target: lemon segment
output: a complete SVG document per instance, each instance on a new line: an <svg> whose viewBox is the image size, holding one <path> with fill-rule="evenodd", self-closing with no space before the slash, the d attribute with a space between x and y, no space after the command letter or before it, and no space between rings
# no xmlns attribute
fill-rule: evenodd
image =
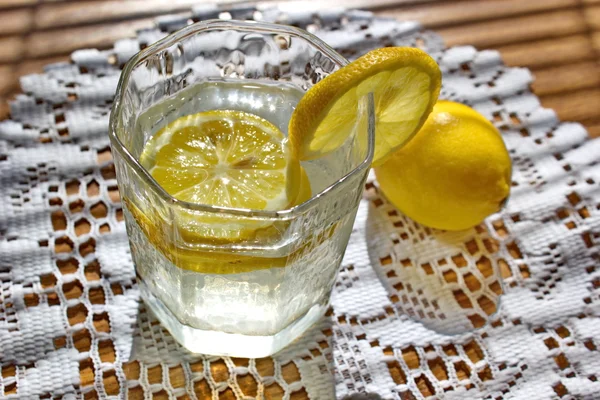
<svg viewBox="0 0 600 400"><path fill-rule="evenodd" d="M510 192L511 178L511 160L500 133L485 117L466 105L449 101L440 101L435 106L427 121L414 138L394 154L382 165L374 170L381 189L391 203L413 220L430 227L448 230L460 230L469 228L481 222L489 215L496 212L504 205Z"/></svg>
<svg viewBox="0 0 600 400"><path fill-rule="evenodd" d="M381 48L370 52L323 79L311 88L300 101L291 117L288 130L291 145L301 160L310 160L321 157L340 147L352 133L356 124L359 100L370 92L374 93L375 117L376 124L374 166L379 165L397 149L406 143L422 126L436 101L441 87L441 73L437 64L431 57L421 50L414 48Z"/></svg>

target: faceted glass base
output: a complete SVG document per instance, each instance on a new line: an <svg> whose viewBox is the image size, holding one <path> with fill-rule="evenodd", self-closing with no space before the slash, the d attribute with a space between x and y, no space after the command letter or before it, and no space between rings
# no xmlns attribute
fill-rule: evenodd
<svg viewBox="0 0 600 400"><path fill-rule="evenodd" d="M322 317L328 308L328 304L316 304L306 313L275 335L265 336L254 336L197 329L181 323L164 304L149 292L144 285L140 285L142 297L149 308L162 324L180 344L193 353L249 358L259 358L269 356L279 351L300 336L312 325Z"/></svg>

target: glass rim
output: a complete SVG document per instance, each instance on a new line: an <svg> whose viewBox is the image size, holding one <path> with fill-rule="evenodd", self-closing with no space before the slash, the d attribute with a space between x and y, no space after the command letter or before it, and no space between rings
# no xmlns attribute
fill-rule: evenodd
<svg viewBox="0 0 600 400"><path fill-rule="evenodd" d="M258 210L210 205L189 202L177 199L164 190L152 176L129 151L117 135L117 126L118 116L121 112L124 94L134 67L153 55L170 47L180 40L198 33L216 30L231 30L266 33L284 33L306 40L329 58L339 67L349 64L347 60L326 43L314 35L300 28L280 24L251 21L211 19L194 23L172 33L136 53L125 65L119 79L109 120L109 137L113 148L117 150L123 158L126 164L135 171L148 186L152 190L163 200L176 206L185 209L210 213L223 213L243 217L276 219L292 217L297 214L301 214L314 207L334 190L355 175L369 168L374 155L375 135L374 102L372 93L368 95L367 153L365 157L355 168L309 199L298 205L280 210Z"/></svg>

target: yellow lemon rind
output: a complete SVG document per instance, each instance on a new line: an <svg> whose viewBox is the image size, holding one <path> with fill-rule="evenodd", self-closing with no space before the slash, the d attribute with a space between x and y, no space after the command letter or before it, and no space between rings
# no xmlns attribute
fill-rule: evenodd
<svg viewBox="0 0 600 400"><path fill-rule="evenodd" d="M424 123L438 98L441 87L441 73L437 64L428 54L418 48L398 47L376 49L368 53L323 79L314 86L302 97L290 119L288 131L293 152L298 153L300 160L309 160L325 155L316 151L308 151L311 142L318 127L326 118L334 104L350 90L359 86L361 82L382 72L392 71L407 67L414 68L427 74L430 78L429 92L430 96L425 112L419 116L415 129L411 132L396 146L377 159L373 159L373 166L381 165L391 153L415 135Z"/></svg>

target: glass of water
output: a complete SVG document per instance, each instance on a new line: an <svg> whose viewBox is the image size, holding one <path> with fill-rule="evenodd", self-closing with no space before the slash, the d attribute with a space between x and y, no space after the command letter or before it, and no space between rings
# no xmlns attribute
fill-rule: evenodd
<svg viewBox="0 0 600 400"><path fill-rule="evenodd" d="M309 196L300 203L278 210L260 210L223 207L182 200L170 194L151 174L142 157L155 135L175 121L197 113L228 110L262 118L287 135L287 125L295 106L304 93L316 83L345 64L346 60L315 36L297 28L265 23L214 20L191 25L144 49L129 61L121 76L110 121L110 136L132 256L141 293L147 305L178 342L193 352L244 357L262 357L275 353L299 336L325 313L335 278L346 248L373 154L374 138L372 97L367 96L359 102L357 125L342 147L322 158L301 163L306 176ZM200 225L204 235L189 235L190 229L196 233Z"/></svg>

